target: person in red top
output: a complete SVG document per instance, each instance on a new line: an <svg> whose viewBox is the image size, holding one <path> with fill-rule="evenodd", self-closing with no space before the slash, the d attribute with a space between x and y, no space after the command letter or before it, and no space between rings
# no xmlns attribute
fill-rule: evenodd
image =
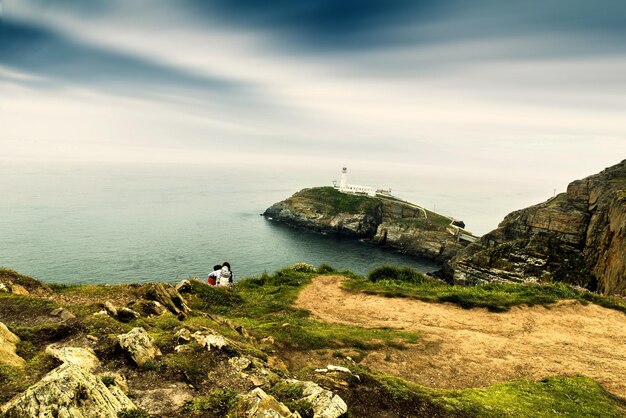
<svg viewBox="0 0 626 418"><path fill-rule="evenodd" d="M222 266L220 265L215 265L212 272L208 275L208 284L214 286L218 284L221 273Z"/></svg>

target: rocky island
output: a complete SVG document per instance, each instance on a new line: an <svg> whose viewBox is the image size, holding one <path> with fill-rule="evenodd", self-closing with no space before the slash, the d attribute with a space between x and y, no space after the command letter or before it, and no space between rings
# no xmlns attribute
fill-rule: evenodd
<svg viewBox="0 0 626 418"><path fill-rule="evenodd" d="M395 249L405 254L424 257L442 262L450 259L462 248L476 238L469 232L463 229L464 224L453 219L428 210L417 205L388 196L372 196L344 193L332 187L317 187L302 190L285 200L272 205L263 214L266 218L292 226L324 233L333 233L367 240L373 243Z"/></svg>

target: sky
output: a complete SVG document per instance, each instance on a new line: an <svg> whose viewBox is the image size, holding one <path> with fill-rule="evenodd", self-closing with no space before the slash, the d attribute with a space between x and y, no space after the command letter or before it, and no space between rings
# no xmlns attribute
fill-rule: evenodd
<svg viewBox="0 0 626 418"><path fill-rule="evenodd" d="M216 160L294 164L357 164L381 167L392 165L453 172L478 178L527 176L529 187L547 177L570 180L594 173L626 158L626 2L622 0L341 0L293 1L281 0L3 0L0 33L0 161L45 162L204 163Z"/></svg>

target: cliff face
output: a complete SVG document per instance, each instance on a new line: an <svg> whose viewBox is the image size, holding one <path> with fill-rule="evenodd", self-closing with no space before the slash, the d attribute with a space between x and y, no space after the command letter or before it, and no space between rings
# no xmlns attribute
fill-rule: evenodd
<svg viewBox="0 0 626 418"><path fill-rule="evenodd" d="M499 281L560 281L592 288L606 294L626 293L626 159L620 163L590 177L572 182L565 192L546 202L508 214L497 228L460 252L444 268L446 275L456 283L477 283Z"/></svg>
<svg viewBox="0 0 626 418"><path fill-rule="evenodd" d="M458 242L449 229L450 219L441 216L405 202L386 198L376 198L365 196L344 194L330 187L323 187L303 190L283 201L273 205L265 211L264 216L289 225L325 233L333 233L371 240L372 242L392 248L408 254L422 256L440 261L449 260L464 244Z"/></svg>

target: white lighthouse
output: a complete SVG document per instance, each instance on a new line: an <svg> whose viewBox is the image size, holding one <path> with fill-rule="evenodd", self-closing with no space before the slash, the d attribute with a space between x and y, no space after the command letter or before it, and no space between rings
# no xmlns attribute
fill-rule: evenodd
<svg viewBox="0 0 626 418"><path fill-rule="evenodd" d="M348 185L347 174L347 167L343 167L342 170L339 189L340 191L344 191L346 190Z"/></svg>

